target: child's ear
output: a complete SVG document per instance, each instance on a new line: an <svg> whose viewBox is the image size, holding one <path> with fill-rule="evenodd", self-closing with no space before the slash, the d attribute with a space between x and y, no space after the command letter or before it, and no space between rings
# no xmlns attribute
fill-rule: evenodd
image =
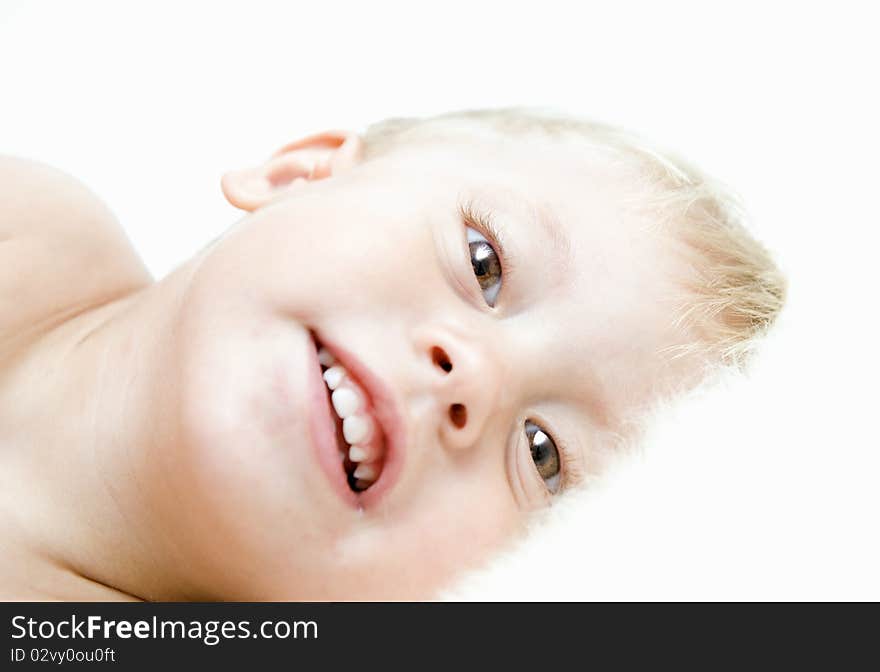
<svg viewBox="0 0 880 672"><path fill-rule="evenodd" d="M271 158L259 166L228 172L222 176L221 188L228 201L234 206L243 210L252 211L300 188L309 182L343 172L360 161L363 147L362 140L356 133L341 131L328 131L291 142L274 153Z"/></svg>

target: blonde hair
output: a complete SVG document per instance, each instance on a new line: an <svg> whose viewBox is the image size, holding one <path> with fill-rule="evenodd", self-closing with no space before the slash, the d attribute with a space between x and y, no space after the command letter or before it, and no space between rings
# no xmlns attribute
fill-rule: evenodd
<svg viewBox="0 0 880 672"><path fill-rule="evenodd" d="M768 251L746 230L744 209L738 197L728 188L679 157L656 148L642 138L617 127L534 108L501 108L457 111L426 118L390 118L368 126L363 136L365 162L412 143L444 139L454 132L488 130L505 136L534 135L555 139L578 138L616 159L617 166L626 168L640 186L637 206L656 220L657 226L670 230L683 245L683 255L692 272L684 282L685 296L672 320L675 326L694 336L689 342L664 350L671 359L693 355L727 366L744 367L753 351L756 341L770 328L784 305L787 283Z"/></svg>

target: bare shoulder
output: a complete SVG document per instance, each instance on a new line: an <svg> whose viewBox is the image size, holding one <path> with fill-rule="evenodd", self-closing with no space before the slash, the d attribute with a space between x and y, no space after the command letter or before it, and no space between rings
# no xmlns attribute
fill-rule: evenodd
<svg viewBox="0 0 880 672"><path fill-rule="evenodd" d="M42 163L0 154L0 357L69 317L138 289L152 282L150 275L134 250L117 220L104 202L74 177Z"/></svg>

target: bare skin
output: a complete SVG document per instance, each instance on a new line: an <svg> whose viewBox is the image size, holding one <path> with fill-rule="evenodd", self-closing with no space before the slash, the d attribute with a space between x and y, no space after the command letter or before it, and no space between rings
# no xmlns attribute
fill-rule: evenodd
<svg viewBox="0 0 880 672"><path fill-rule="evenodd" d="M4 599L400 599L429 597L458 571L486 558L522 530L530 513L553 498L534 465L522 429L524 420L538 419L554 440L570 444L565 477L593 473L624 417L681 374L654 356L683 337L668 325L679 270L666 242L644 234L649 228L620 214L615 180L574 151L562 154L554 147L480 139L453 151L446 144L361 166L358 137L330 131L286 146L263 166L227 175L222 186L229 202L247 213L237 229L158 282L152 279L107 208L76 181L52 169L16 159L0 159L0 583ZM341 342L385 381L406 425L405 461L397 481L376 505L351 509L336 495L314 460L307 420L315 409L305 381L315 378L313 330ZM488 307L473 276L455 196L464 193L500 214L508 247L518 254L518 275L505 276L497 306ZM557 243L517 193L554 206L566 243ZM466 409L466 422L450 422L452 404ZM442 350L446 368L431 354Z"/></svg>
<svg viewBox="0 0 880 672"><path fill-rule="evenodd" d="M38 383L36 373L58 367L80 338L92 332L124 306L127 299L152 283L152 278L128 242L117 220L97 197L71 177L45 165L12 157L0 157L0 364L0 450L3 510L0 520L0 574L5 578L0 592L5 599L132 599L126 594L81 575L77 570L44 554L43 530L27 529L32 489L14 481L20 450L39 451L41 432L54 432L61 428L49 424L40 429L31 421L32 401L41 400L51 409L50 390ZM50 534L60 532L52 524ZM45 462L48 470L55 460Z"/></svg>

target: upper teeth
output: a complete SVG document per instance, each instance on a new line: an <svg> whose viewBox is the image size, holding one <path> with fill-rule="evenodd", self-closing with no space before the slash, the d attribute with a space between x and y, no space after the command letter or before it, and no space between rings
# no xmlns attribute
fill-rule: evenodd
<svg viewBox="0 0 880 672"><path fill-rule="evenodd" d="M347 387L335 389L331 396L333 405L339 417L344 419L354 415L359 409L361 404L361 400L357 392L352 389Z"/></svg>
<svg viewBox="0 0 880 672"><path fill-rule="evenodd" d="M327 385L331 390L335 390L339 385L345 376L345 371L341 366L338 365L332 366L325 371L323 375L325 381Z"/></svg>
<svg viewBox="0 0 880 672"><path fill-rule="evenodd" d="M346 441L351 445L360 444L367 441L370 437L372 433L372 420L369 416L361 414L356 414L343 418L343 434Z"/></svg>
<svg viewBox="0 0 880 672"><path fill-rule="evenodd" d="M375 421L368 413L365 393L326 349L320 347L317 357L323 366L329 366L322 375L328 388L332 391L331 397L332 405L336 414L342 421L343 437L350 447L348 454L350 462L359 463L353 474L359 482L370 483L376 480L381 472L383 451L380 438L375 431Z"/></svg>

